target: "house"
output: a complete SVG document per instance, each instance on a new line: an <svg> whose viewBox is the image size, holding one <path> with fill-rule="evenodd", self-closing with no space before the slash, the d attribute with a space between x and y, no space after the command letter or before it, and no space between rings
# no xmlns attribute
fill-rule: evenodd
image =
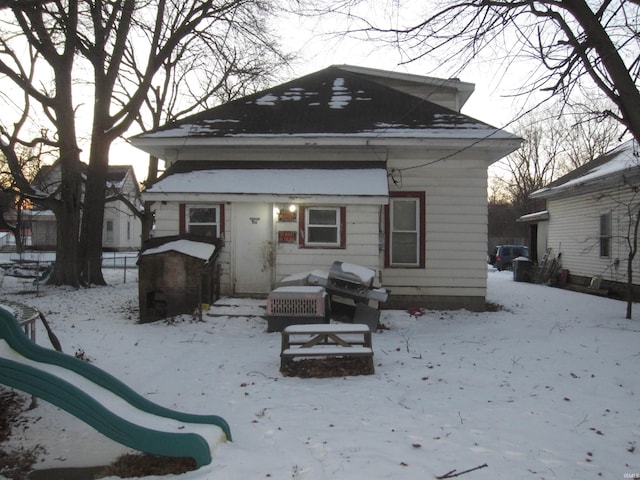
<svg viewBox="0 0 640 480"><path fill-rule="evenodd" d="M105 205L103 232L103 249L107 251L115 251L138 250L141 245L141 233L142 227L140 219L132 212L130 207L122 200L108 201ZM109 165L107 176L107 198L119 195L125 196L129 203L140 209L141 205L140 189L132 165ZM26 212L31 223L33 248L42 250L55 249L57 236L56 219L53 212L35 208L31 211ZM33 182L34 187L46 193L55 191L60 181L60 169L57 163L41 167ZM85 171L87 165L83 164Z"/></svg>
<svg viewBox="0 0 640 480"><path fill-rule="evenodd" d="M134 146L165 161L166 169L159 181L142 193L143 199L154 203L156 236L190 233L218 238L224 242L218 260L221 270L220 288L223 295L265 295L289 276L316 269L327 270L334 261L343 261L375 269L380 284L391 291L386 307L418 305L435 307L485 309L486 287L487 203L487 167L520 146L519 137L459 113L475 87L457 79L443 79L343 65L330 67L200 113L129 139Z"/></svg>
<svg viewBox="0 0 640 480"><path fill-rule="evenodd" d="M627 281L628 249L627 240L633 237L633 222L637 218L640 201L638 190L640 186L640 153L637 142L630 140L551 183L544 188L532 193L530 197L546 200L546 210L525 216L521 219L529 223L539 246L551 249L552 256L561 255L562 269L568 271L568 280L572 285L581 286L591 285L594 280L604 289L614 292L622 292ZM640 258L636 258L632 266L635 272L633 283L640 286Z"/></svg>

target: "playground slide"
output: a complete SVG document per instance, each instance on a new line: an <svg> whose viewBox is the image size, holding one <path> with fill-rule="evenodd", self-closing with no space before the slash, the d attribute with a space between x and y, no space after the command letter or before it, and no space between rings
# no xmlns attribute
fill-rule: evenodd
<svg viewBox="0 0 640 480"><path fill-rule="evenodd" d="M109 374L93 365L72 356L38 346L28 339L12 314L0 306L0 383L32 394L65 410L82 420L106 436L128 447L148 453L167 456L194 458L198 468L212 461L211 452L218 443L231 439L230 428L224 419L215 415L192 415L171 410L149 401Z"/></svg>

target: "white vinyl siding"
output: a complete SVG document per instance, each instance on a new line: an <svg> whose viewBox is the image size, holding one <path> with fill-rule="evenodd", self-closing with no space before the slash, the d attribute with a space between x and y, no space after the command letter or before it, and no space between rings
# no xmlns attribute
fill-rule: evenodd
<svg viewBox="0 0 640 480"><path fill-rule="evenodd" d="M425 191L425 197L425 269L388 267L381 272L384 284L393 294L408 295L484 297L486 293L487 270L486 263L487 219L487 173L485 164L478 160L449 160L445 162L435 162L423 167L414 168L402 174L401 191L406 192ZM424 165L430 163L428 159L403 159L402 163L390 160L390 167L400 168L404 166ZM390 191L398 191L391 186Z"/></svg>
<svg viewBox="0 0 640 480"><path fill-rule="evenodd" d="M346 222L346 243L344 249L336 250L336 248L315 248L311 249L299 248L299 244L277 244L277 250L275 270L276 282L287 276L315 270L328 270L334 261L338 260L357 264L378 270L379 254L379 220L381 207L376 205L347 205L345 214Z"/></svg>
<svg viewBox="0 0 640 480"><path fill-rule="evenodd" d="M625 282L628 250L626 245L629 217L625 210L625 202L629 201L630 195L616 193L612 191L595 194L586 194L563 199L550 199L547 204L550 216L549 221L548 246L554 255L562 252L562 267L568 270L570 274L589 277L600 275L607 280ZM610 235L609 256L601 256L601 219L603 212L610 212ZM634 261L635 278L633 283L640 283L637 276L640 269L640 258Z"/></svg>
<svg viewBox="0 0 640 480"><path fill-rule="evenodd" d="M119 201L107 202L105 205L105 221L103 231L103 247L118 250L128 250L139 249L141 246L141 238L142 228L141 221L131 210L128 205L123 202ZM140 208L140 200L136 198L136 188L131 175L127 175L121 192L128 197L129 201Z"/></svg>
<svg viewBox="0 0 640 480"><path fill-rule="evenodd" d="M327 271L335 260L357 264L379 270L382 286L390 289L392 295L403 295L456 298L472 298L483 304L486 293L487 272L486 255L487 233L487 162L470 150L458 153L463 159L450 158L441 162L435 161L443 155L443 151L428 151L422 147L409 153L409 149L399 153L391 148L388 153L387 169L411 168L388 180L390 192L424 192L425 198L424 220L425 224L424 258L425 268L407 267L385 268L384 217L385 206L365 197L360 198L356 196L306 199L299 206L344 206L346 222L345 248L300 248L300 237L305 232L300 232L297 225L274 223L275 262L274 269L274 286L285 277L315 270ZM228 278L231 246L235 240L229 230L232 221L234 200L222 199L221 195L195 195L185 194L167 199L167 203L155 202L157 236L177 234L179 221L178 202L199 203L206 201L225 201L225 243L218 261L222 268L222 294L232 291ZM376 155L358 150L357 154L340 150L339 159L359 158L370 154L372 162L380 158L380 151ZM278 231L293 231L298 239L292 243L278 243ZM289 198L285 200L271 197L269 201L274 205L292 202ZM313 150L308 155L319 154Z"/></svg>

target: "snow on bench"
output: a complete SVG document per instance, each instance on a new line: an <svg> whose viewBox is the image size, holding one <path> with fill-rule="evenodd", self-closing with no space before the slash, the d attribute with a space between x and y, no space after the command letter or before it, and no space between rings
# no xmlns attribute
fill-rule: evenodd
<svg viewBox="0 0 640 480"><path fill-rule="evenodd" d="M363 357L368 359L367 364L370 375L374 373L372 342L371 330L368 325L362 324L306 324L302 325L291 325L282 330L281 365L280 370L284 371L289 363L296 357L321 357L325 358L332 357Z"/></svg>

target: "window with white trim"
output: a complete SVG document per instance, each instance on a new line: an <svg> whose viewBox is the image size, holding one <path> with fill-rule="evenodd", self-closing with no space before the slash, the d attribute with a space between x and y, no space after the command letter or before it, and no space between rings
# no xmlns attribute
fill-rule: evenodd
<svg viewBox="0 0 640 480"><path fill-rule="evenodd" d="M114 241L114 221L112 220L106 220L106 228L105 226L106 234L106 241L110 243Z"/></svg>
<svg viewBox="0 0 640 480"><path fill-rule="evenodd" d="M305 219L304 246L316 246L337 247L341 247L342 231L342 209L339 207L306 207L304 210Z"/></svg>
<svg viewBox="0 0 640 480"><path fill-rule="evenodd" d="M610 257L611 253L611 213L607 213L600 215L599 246L600 244L600 257Z"/></svg>
<svg viewBox="0 0 640 480"><path fill-rule="evenodd" d="M219 238L220 234L220 206L216 205L187 205L185 208L185 229L187 233L204 237L213 238Z"/></svg>

